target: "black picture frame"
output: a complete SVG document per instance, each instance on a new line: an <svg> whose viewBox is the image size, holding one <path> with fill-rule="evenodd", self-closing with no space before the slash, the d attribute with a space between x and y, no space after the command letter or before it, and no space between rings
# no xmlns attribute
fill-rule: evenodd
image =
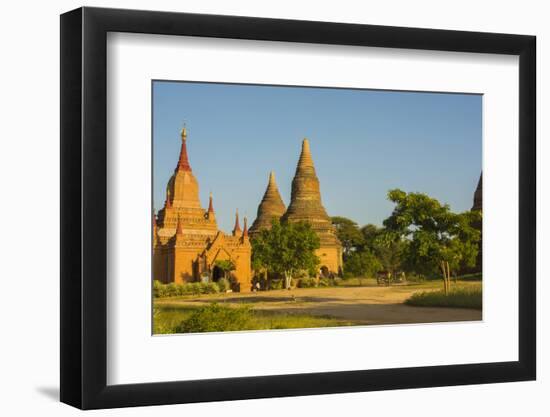
<svg viewBox="0 0 550 417"><path fill-rule="evenodd" d="M88 409L292 396L534 380L536 376L536 219L536 38L532 36L334 23L148 11L93 8L84 7L61 15L61 348L61 401L79 408ZM519 62L519 361L506 362L264 376L107 386L107 315L106 250L107 228L107 180L106 41L108 32L120 32L328 44L517 55Z"/></svg>

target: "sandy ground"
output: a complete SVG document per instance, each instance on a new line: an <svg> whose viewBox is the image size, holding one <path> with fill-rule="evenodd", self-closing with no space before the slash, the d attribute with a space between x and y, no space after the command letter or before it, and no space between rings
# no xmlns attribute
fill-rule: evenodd
<svg viewBox="0 0 550 417"><path fill-rule="evenodd" d="M450 308L420 307L409 306L402 303L414 292L425 290L413 287L403 286L393 286L391 287L341 287L281 290L246 294L232 293L220 295L206 295L199 298L162 299L154 301L159 304L178 304L195 306L216 301L221 303L240 304L249 304L258 310L274 310L280 312L288 312L308 314L321 316L326 315L349 321L355 324L380 324L415 323L482 320L482 314L481 310Z"/></svg>

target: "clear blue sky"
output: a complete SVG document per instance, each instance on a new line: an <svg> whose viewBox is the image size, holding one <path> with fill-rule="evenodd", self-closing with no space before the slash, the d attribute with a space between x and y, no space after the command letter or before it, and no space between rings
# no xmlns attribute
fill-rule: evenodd
<svg viewBox="0 0 550 417"><path fill-rule="evenodd" d="M242 85L155 81L153 85L153 166L154 208L161 209L165 198L165 187L177 163L180 146L180 131L184 121L187 126L190 164L199 182L202 206L207 207L209 191L213 191L215 208L219 227L227 232L232 229L236 208L252 222L267 184L269 171L274 170L283 200L288 207L292 181L303 138L308 138L320 183L323 203L329 214L349 217L361 225L371 223L379 225L391 213L393 205L386 199L387 191L392 188L426 193L451 206L453 211L463 211L471 208L474 191L481 171L482 127L482 96L474 95Z"/></svg>

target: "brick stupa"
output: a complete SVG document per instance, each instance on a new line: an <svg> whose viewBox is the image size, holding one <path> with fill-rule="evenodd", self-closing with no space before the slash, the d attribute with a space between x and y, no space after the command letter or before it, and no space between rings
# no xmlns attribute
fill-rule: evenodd
<svg viewBox="0 0 550 417"><path fill-rule="evenodd" d="M302 149L292 184L291 199L288 209L282 217L282 221L297 222L304 221L310 223L313 229L319 235L321 247L315 252L320 260L321 275L333 275L342 273L342 245L336 235L336 230L321 201L320 184L316 172L311 154L309 141L305 138L302 143Z"/></svg>
<svg viewBox="0 0 550 417"><path fill-rule="evenodd" d="M280 219L286 211L286 208L278 189L273 170L270 174L268 184L262 200L257 211L257 216L250 229L249 233L252 238L263 229L267 229L271 228L273 219Z"/></svg>

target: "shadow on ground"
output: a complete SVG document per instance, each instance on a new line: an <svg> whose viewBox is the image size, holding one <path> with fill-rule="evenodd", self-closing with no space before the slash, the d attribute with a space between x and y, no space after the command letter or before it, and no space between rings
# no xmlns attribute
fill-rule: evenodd
<svg viewBox="0 0 550 417"><path fill-rule="evenodd" d="M252 296L248 297L239 297L223 298L215 300L221 302L238 303L242 303L249 304L267 302L269 303L306 302L312 303L329 302L339 301L339 298L308 296L283 296L279 297L267 296ZM202 300L194 300L199 302Z"/></svg>
<svg viewBox="0 0 550 417"><path fill-rule="evenodd" d="M302 307L298 305L294 308L286 306L276 310L281 313L300 314L306 314L318 316L327 316L352 321L356 324L360 324L364 325L371 324L400 324L423 323L431 323L457 321L477 321L482 320L482 313L480 310L451 308L415 307L399 303L377 304L351 303L327 303L329 304L312 307Z"/></svg>
<svg viewBox="0 0 550 417"><path fill-rule="evenodd" d="M57 402L60 398L60 392L59 387L55 386L49 386L47 387L36 387L36 391L49 399Z"/></svg>

